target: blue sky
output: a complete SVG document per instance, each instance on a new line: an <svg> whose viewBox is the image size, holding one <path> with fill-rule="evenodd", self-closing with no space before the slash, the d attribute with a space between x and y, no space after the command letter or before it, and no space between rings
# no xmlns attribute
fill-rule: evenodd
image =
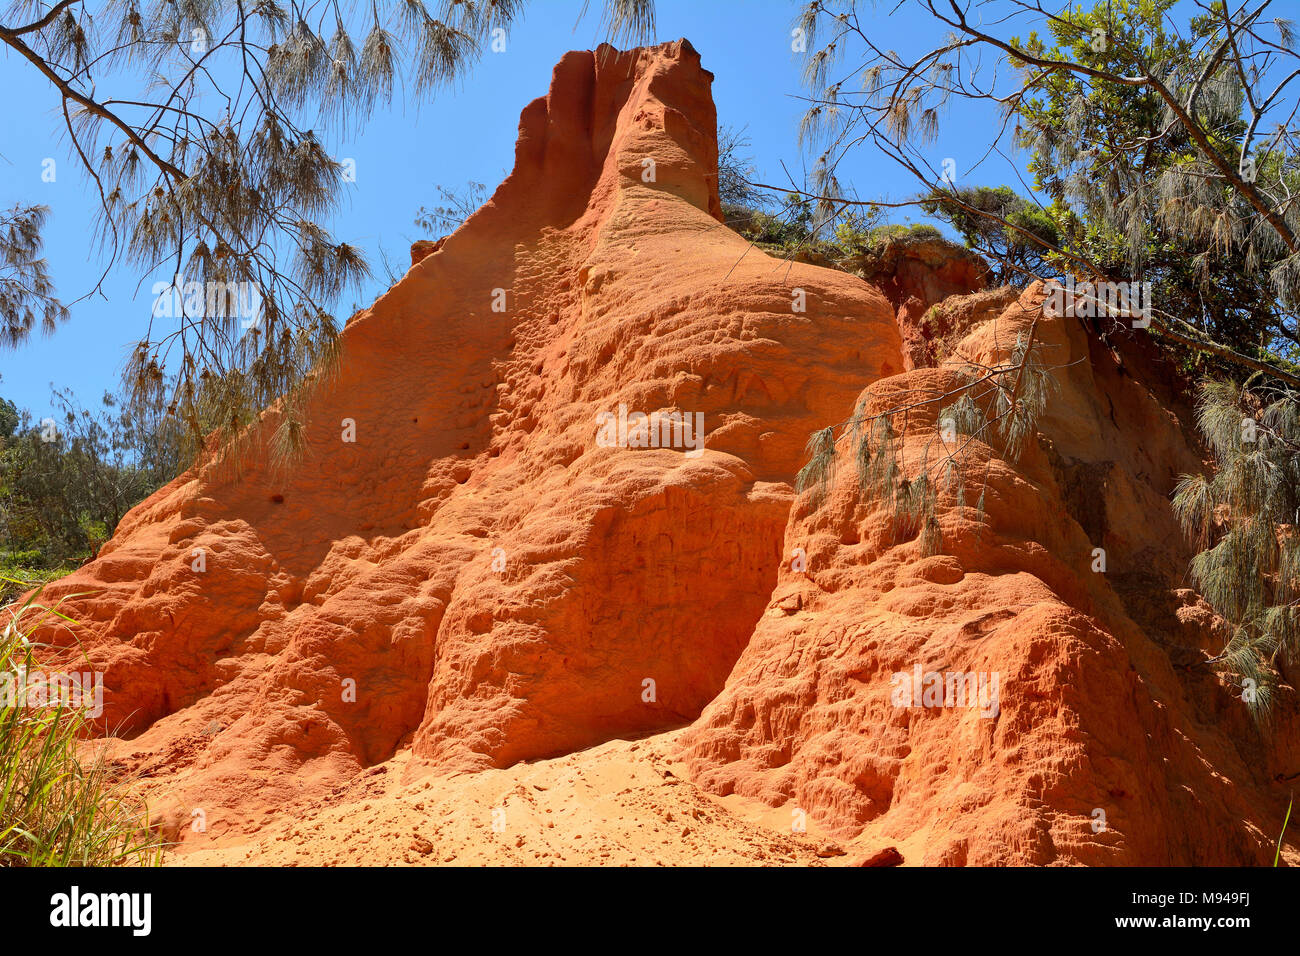
<svg viewBox="0 0 1300 956"><path fill-rule="evenodd" d="M457 187L472 179L494 188L511 166L519 112L530 100L546 92L552 66L566 50L591 48L602 40L598 0L580 23L581 0L534 0L512 30L504 53L486 52L458 88L439 90L430 100L377 112L358 136L326 142L336 157L355 159L358 179L330 226L336 237L364 247L377 278L363 294L339 302L338 313L348 315L353 298L363 305L384 287L381 249L402 272L411 241L422 236L412 221L419 206L436 204L435 184ZM790 0L657 0L657 39L689 38L715 76L713 90L720 123L746 130L754 163L767 182L783 182L782 162L799 178L808 161L798 148L802 60L790 51L790 30L798 5ZM90 290L104 268L90 235L98 198L66 150L55 93L25 60L0 52L0 89L5 90L5 128L0 133L0 209L18 202L47 204L52 211L46 234L46 255L61 297L68 303ZM87 406L115 387L130 344L144 332L150 311L152 277L119 266L104 283L104 294L73 305L71 318L50 337L35 337L15 351L0 352L0 394L41 417L49 411L49 386L70 387ZM841 180L864 198L905 198L914 185L889 160L861 151L841 167ZM936 167L943 157L954 157L960 172L980 157L968 154L988 141L992 117L980 110L949 114L934 149ZM890 5L879 5L871 34L878 44L907 53L938 41L933 25L906 11L887 15ZM42 182L42 162L50 156L58 163L55 183ZM974 181L1011 180L992 171Z"/></svg>

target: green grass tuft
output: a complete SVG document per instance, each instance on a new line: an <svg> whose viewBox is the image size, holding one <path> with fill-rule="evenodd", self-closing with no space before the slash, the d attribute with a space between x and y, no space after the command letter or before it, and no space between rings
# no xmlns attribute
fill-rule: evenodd
<svg viewBox="0 0 1300 956"><path fill-rule="evenodd" d="M13 695L0 699L0 867L154 865L160 862L162 845L146 826L144 807L132 798L124 784L113 780L101 754L85 761L78 751L86 736L86 715L65 705L44 707L18 706ZM0 608L0 675L42 670L37 654L41 646L28 640L37 625L52 617L68 620L57 608L38 604L39 591L23 600ZM24 583L10 580L10 586L22 587Z"/></svg>

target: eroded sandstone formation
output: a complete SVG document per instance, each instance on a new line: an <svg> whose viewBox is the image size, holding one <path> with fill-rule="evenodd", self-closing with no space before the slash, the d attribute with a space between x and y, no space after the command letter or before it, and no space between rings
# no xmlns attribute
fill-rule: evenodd
<svg viewBox="0 0 1300 956"><path fill-rule="evenodd" d="M842 271L767 258L720 222L712 80L687 42L639 50L569 53L555 68L550 91L522 112L514 172L454 235L413 251L409 274L345 327L341 371L311 401L306 457L286 476L255 460L237 477L211 463L186 473L131 512L95 561L56 585L91 664L104 671L113 752L173 813L170 833L203 841L183 825L193 805L231 823L226 835L251 834L284 808L338 798L352 782L399 757L404 776L483 771L571 753L618 738L692 726L671 745L704 789L804 810L822 830L861 844L867 857L917 863L1262 863L1285 805L1285 776L1300 772L1292 697L1283 694L1273 735L1261 734L1204 662L1217 647L1214 617L1184 582L1187 557L1166 497L1178 473L1202 466L1168 393L1152 394L1096 336L1075 321L1042 319L1035 290L939 300L980 286L971 262L909 259L877 286ZM1062 383L1025 457L1013 463L982 447L988 502L983 516L948 500L940 510L944 553L926 558L859 489L848 460L821 507L793 488L810 433L915 388L952 385L963 362L1003 358L1035 314ZM890 674L913 669L999 672L998 714L893 707ZM680 429L649 448L599 425L641 415L682 423L703 415L702 448ZM908 428L909 461L935 423L920 414ZM1095 546L1108 551L1106 574L1089 570ZM45 638L71 648L63 628Z"/></svg>
<svg viewBox="0 0 1300 956"><path fill-rule="evenodd" d="M942 554L924 556L918 535L899 542L896 515L859 490L849 442L840 451L834 488L820 508L805 494L792 510L783 551L807 558L784 563L771 601L725 688L686 735L684 749L697 780L712 790L784 801L821 816L842 837L897 847L908 862L922 864L1255 864L1269 862L1297 761L1294 691L1290 690L1265 733L1251 723L1237 689L1215 677L1205 660L1223 647L1223 625L1185 582L1188 553L1167 500L1179 475L1202 467L1178 419L1078 322L1044 317L1040 285L1017 298L992 292L945 304L958 319L959 342L945 363L873 382L856 405L861 417L961 386L965 369L1003 363L1030 326L1059 386L1038 424L1039 434L1015 463L979 442L966 466L967 494L941 493ZM904 443L907 475L917 476L927 448L933 464L940 409L933 404L910 413ZM894 674L943 673L945 706L896 706ZM945 675L999 675L997 707L970 698L963 707ZM985 491L984 512L970 505Z"/></svg>

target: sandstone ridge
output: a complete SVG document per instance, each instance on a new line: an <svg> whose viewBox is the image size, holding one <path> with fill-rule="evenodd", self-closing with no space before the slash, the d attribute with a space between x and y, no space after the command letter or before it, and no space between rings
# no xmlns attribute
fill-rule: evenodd
<svg viewBox="0 0 1300 956"><path fill-rule="evenodd" d="M286 476L254 459L238 477L212 463L189 471L131 511L97 559L56 585L91 664L104 672L112 759L142 778L165 831L207 861L230 861L273 830L309 862L365 862L331 839L363 828L380 778L393 861L440 862L446 855L422 829L425 780L458 781L444 803L487 810L501 794L570 787L560 830L601 832L607 849L525 853L484 827L485 850L462 830L448 859L677 862L659 850L658 823L689 811L703 862L1108 863L1258 863L1270 858L1288 776L1300 772L1293 696L1282 694L1274 734L1261 734L1203 662L1215 648L1216 619L1183 582L1187 556L1167 503L1176 474L1201 467L1197 451L1169 403L1132 379L1109 349L1079 325L1044 318L1037 333L1061 366L1061 388L1025 458L1014 464L985 449L989 503L983 516L949 502L940 511L945 553L925 558L858 489L849 460L820 509L793 489L810 434L907 389L950 386L961 362L1003 358L1038 310L1039 293L983 292L968 259L926 270L919 258L879 286L842 271L765 257L721 223L712 78L686 40L651 48L568 53L555 68L549 92L522 111L513 173L453 235L413 251L410 272L344 329L342 367L309 406L307 455ZM890 674L917 666L1001 673L998 715L891 707ZM602 428L642 413L704 426L657 448ZM835 847L790 848L790 810ZM945 299L942 349L922 319L952 291L974 294ZM752 827L784 818L785 837L755 842ZM917 417L906 436L912 460L931 421ZM1095 546L1111 555L1105 576L1088 570ZM195 806L212 822L206 834L185 826ZM71 648L69 632L51 628L45 639ZM525 830L546 818L533 798Z"/></svg>

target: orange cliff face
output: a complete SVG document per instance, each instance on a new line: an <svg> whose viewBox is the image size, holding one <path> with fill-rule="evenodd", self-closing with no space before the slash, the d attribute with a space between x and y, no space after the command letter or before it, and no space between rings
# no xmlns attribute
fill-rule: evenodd
<svg viewBox="0 0 1300 956"><path fill-rule="evenodd" d="M820 509L792 490L809 435L903 389L951 381L918 317L971 267L909 268L886 292L847 273L765 257L720 222L712 78L686 40L647 49L570 53L555 67L550 92L522 112L514 171L457 233L420 251L407 275L344 329L341 372L312 399L306 456L285 476L255 462L235 478L213 465L186 473L132 511L94 562L55 584L92 666L103 671L113 758L137 773L186 853L247 842L329 808L333 827L363 827L367 813L339 809L377 778L468 780L503 791L532 767L574 767L535 789L563 788L584 772L606 774L599 789L662 811L660 760L690 771L692 792L718 815L707 850L722 861L754 836L717 798L805 810L814 830L874 851L894 845L908 863L1262 862L1286 799L1273 776L1300 771L1295 748L1259 734L1205 666L1214 617L1181 583L1186 560L1166 499L1177 473L1200 465L1177 419L1076 325L1044 320L1040 334L1067 359L1061 396L1040 424L1041 438L1019 465L990 458L987 514L979 520L950 502L941 513L946 555L922 559L917 542L888 543L884 516L858 492L850 461ZM893 707L890 674L913 669L998 672L998 714ZM965 322L956 352L984 361L1005 353L1035 302L1033 290L1018 305L999 292L948 303ZM396 799L387 809L397 831L427 811ZM627 839L592 862L640 861ZM1103 541L1111 560L1106 576L1090 573L1091 549ZM218 826L202 835L183 825L196 805ZM798 860L798 851L773 844L771 860ZM69 632L51 630L44 638L71 648ZM653 746L616 741L661 732ZM1093 833L1094 808L1105 810L1108 827ZM462 833L450 860L470 854Z"/></svg>
<svg viewBox="0 0 1300 956"><path fill-rule="evenodd" d="M1253 725L1236 689L1206 666L1227 637L1225 625L1185 583L1189 554L1168 501L1178 475L1203 467L1176 416L1131 374L1131 367L1075 321L1044 317L1040 284L1018 297L1004 290L946 301L960 340L946 361L871 383L855 406L863 417L960 387L965 369L1003 364L1036 322L1036 348L1057 383L1025 454L1014 464L980 442L965 468L965 506L954 489L939 493L940 553L924 557L918 537L898 542L894 515L859 489L849 441L838 451L837 480L819 508L804 494L792 510L782 551L804 557L783 563L772 598L724 689L683 737L683 753L694 779L710 790L789 804L821 819L841 838L900 851L906 862L925 865L1246 865L1271 863L1290 784L1300 764L1294 688L1288 686L1268 732ZM933 404L910 414L902 438L906 475L919 475L922 460L935 461L939 411Z"/></svg>

